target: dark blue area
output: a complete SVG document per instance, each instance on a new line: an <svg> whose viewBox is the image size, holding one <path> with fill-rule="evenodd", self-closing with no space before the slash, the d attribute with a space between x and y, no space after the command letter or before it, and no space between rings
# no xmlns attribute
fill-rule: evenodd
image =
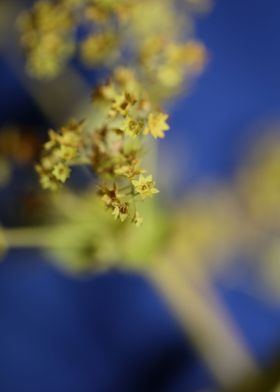
<svg viewBox="0 0 280 392"><path fill-rule="evenodd" d="M95 278L75 278L61 274L50 266L39 254L31 251L12 251L0 267L0 348L0 379L1 391L88 391L128 391L135 392L163 390L168 392L178 377L187 376L197 361L191 349L187 345L181 330L169 313L165 304L146 281L138 276L115 271ZM186 380L180 384L185 385Z"/></svg>
<svg viewBox="0 0 280 392"><path fill-rule="evenodd" d="M198 34L208 49L210 56L208 65L205 71L192 90L191 95L182 99L180 103L175 106L171 118L174 129L168 136L167 144L171 142L181 150L187 143L189 147L187 154L191 153L191 158L185 160L186 167L191 177L195 179L209 175L221 177L226 177L232 174L238 161L240 146L250 138L254 139L254 134L249 134L248 128L258 122L273 119L280 119L280 80L279 76L280 58L280 30L279 26L280 6L277 0L261 1L263 0L233 1L218 1L211 14L201 21L198 26Z"/></svg>
<svg viewBox="0 0 280 392"><path fill-rule="evenodd" d="M258 363L266 365L279 349L280 345L280 337L279 333L280 329L280 310L279 306L273 305L267 298L267 300L253 296L248 292L234 288L230 288L220 282L219 289L223 297L224 302L231 310L233 318L238 320L238 327L242 332L246 342Z"/></svg>
<svg viewBox="0 0 280 392"><path fill-rule="evenodd" d="M1 95L0 100L1 104L0 115L0 122L1 126L21 124L30 126L31 125L41 124L46 122L43 116L35 102L24 88L20 81L13 72L4 58L0 56L0 77Z"/></svg>
<svg viewBox="0 0 280 392"><path fill-rule="evenodd" d="M19 251L10 253L0 268L0 392L85 392L89 391L100 392L194 392L213 384L213 380L195 354L161 298L143 278L129 274L115 272L95 278L75 279L60 273L35 252ZM253 140L259 135L248 129L256 122L280 118L280 5L278 0L219 0L210 15L199 22L198 33L208 48L210 55L209 65L189 97L184 98L174 107L171 119L174 131L170 132L164 143L176 145L183 153L191 154L184 167L184 162L180 162L188 173L182 181L187 183L190 177L195 181L208 176L227 178L233 174L239 159L240 151L249 138ZM280 310L221 283L219 290L256 358L263 362L269 361L270 355L280 342ZM12 123L41 125L46 122L37 106L5 62L1 59L0 64L0 126ZM7 221L12 221L12 212L24 178L23 172L19 177L19 182L1 195L2 215ZM83 76L93 84L95 77L87 73Z"/></svg>

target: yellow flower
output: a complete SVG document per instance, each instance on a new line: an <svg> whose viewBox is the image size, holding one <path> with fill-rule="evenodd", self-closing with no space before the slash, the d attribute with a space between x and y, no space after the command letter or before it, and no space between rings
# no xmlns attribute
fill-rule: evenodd
<svg viewBox="0 0 280 392"><path fill-rule="evenodd" d="M158 111L159 112L154 112L150 113L148 119L148 123L144 131L144 134L150 134L155 138L164 138L164 132L168 130L169 126L166 121L168 119L168 115L162 112Z"/></svg>
<svg viewBox="0 0 280 392"><path fill-rule="evenodd" d="M58 184L54 179L50 177L46 174L43 174L40 178L40 183L43 189L44 189L52 191L57 191L58 189Z"/></svg>
<svg viewBox="0 0 280 392"><path fill-rule="evenodd" d="M61 70L61 69L72 55L74 51L75 45L73 34L74 26L74 19L70 11L62 4L55 4L49 1L38 1L30 12L25 12L18 18L18 26L21 32L21 42L27 54L27 68L32 75L38 78L54 78Z"/></svg>
<svg viewBox="0 0 280 392"><path fill-rule="evenodd" d="M115 220L119 219L122 223L123 222L127 219L129 212L129 204L126 202L120 203L122 202L118 202L114 207L112 214L114 216Z"/></svg>
<svg viewBox="0 0 280 392"><path fill-rule="evenodd" d="M123 93L116 96L112 104L111 109L109 114L112 118L119 114L126 118L127 115L129 110L136 102L132 95L128 93Z"/></svg>
<svg viewBox="0 0 280 392"><path fill-rule="evenodd" d="M158 81L164 86L168 88L175 89L182 85L183 80L184 76L183 71L183 67L178 67L177 65L171 64L166 64L159 67L158 66L157 77Z"/></svg>
<svg viewBox="0 0 280 392"><path fill-rule="evenodd" d="M113 204L116 203L121 195L118 191L115 183L112 188L107 187L109 186L104 185L100 186L100 187L98 190L98 194L103 202L105 203L106 207L112 207Z"/></svg>
<svg viewBox="0 0 280 392"><path fill-rule="evenodd" d="M140 227L143 223L143 219L139 213L140 212L136 211L134 216L132 220L132 222L137 226L135 227Z"/></svg>
<svg viewBox="0 0 280 392"><path fill-rule="evenodd" d="M98 6L94 4L90 4L85 10L85 17L88 21L101 24L107 23L110 16L110 15L107 11Z"/></svg>
<svg viewBox="0 0 280 392"><path fill-rule="evenodd" d="M105 63L117 54L117 37L112 32L106 31L108 32L102 32L94 34L88 37L82 42L81 47L81 55L83 60L88 66L92 66L96 64L100 64Z"/></svg>
<svg viewBox="0 0 280 392"><path fill-rule="evenodd" d="M144 121L140 119L133 119L131 116L127 116L124 123L124 131L129 135L133 137L135 137L141 134L144 128Z"/></svg>
<svg viewBox="0 0 280 392"><path fill-rule="evenodd" d="M145 177L142 175L140 175L139 180L132 180L132 184L133 184L135 190L140 196L143 199L150 197L159 192L157 188L155 188L155 183L153 180L151 175Z"/></svg>
<svg viewBox="0 0 280 392"><path fill-rule="evenodd" d="M117 94L116 91L115 87L111 82L107 82L109 83L106 83L96 87L92 94L92 102L94 103L99 100L112 102L115 98Z"/></svg>
<svg viewBox="0 0 280 392"><path fill-rule="evenodd" d="M193 70L197 72L200 72L205 64L207 59L207 53L205 47L200 43L196 41L190 41L185 44L185 45L182 51L182 62Z"/></svg>
<svg viewBox="0 0 280 392"><path fill-rule="evenodd" d="M53 156L45 156L41 159L41 163L42 169L45 169L43 170L47 171L51 170L54 164L54 161Z"/></svg>
<svg viewBox="0 0 280 392"><path fill-rule="evenodd" d="M55 131L51 129L48 133L49 137L49 139L44 145L44 150L47 151L52 150L56 145L58 141L58 135Z"/></svg>
<svg viewBox="0 0 280 392"><path fill-rule="evenodd" d="M122 2L123 1L117 0L95 0L95 4L96 2L97 6L102 7L105 9L109 9L110 10L115 8L118 4Z"/></svg>
<svg viewBox="0 0 280 392"><path fill-rule="evenodd" d="M130 165L125 165L115 169L114 172L116 175L123 176L130 178L134 177L145 172L145 170L136 167L128 166Z"/></svg>
<svg viewBox="0 0 280 392"><path fill-rule="evenodd" d="M82 120L78 121L74 119L71 119L67 124L62 127L61 128L61 132L64 133L71 132L77 134L81 134L84 126L85 120Z"/></svg>
<svg viewBox="0 0 280 392"><path fill-rule="evenodd" d="M74 147L65 145L61 145L59 151L58 149L58 154L60 158L66 160L66 161L70 161L74 159L77 155L77 149Z"/></svg>
<svg viewBox="0 0 280 392"><path fill-rule="evenodd" d="M70 174L70 168L64 164L63 163L59 163L55 165L52 171L53 176L58 180L63 183L66 181Z"/></svg>
<svg viewBox="0 0 280 392"><path fill-rule="evenodd" d="M140 59L144 67L150 68L152 64L154 64L156 58L158 58L161 53L164 53L166 43L163 37L164 36L148 36L143 42L142 46L140 47L139 54Z"/></svg>
<svg viewBox="0 0 280 392"><path fill-rule="evenodd" d="M56 180L47 172L43 169L41 165L37 165L36 164L35 169L38 174L40 178L40 183L43 189L48 189L52 191L56 191L58 189L58 185Z"/></svg>
<svg viewBox="0 0 280 392"><path fill-rule="evenodd" d="M132 69L122 66L118 66L114 71L114 72L113 76L116 81L116 82L125 87L132 84L136 84L135 74L134 73L132 70Z"/></svg>
<svg viewBox="0 0 280 392"><path fill-rule="evenodd" d="M75 147L79 147L78 146L80 142L80 136L76 134L73 132L66 132L59 136L59 143L62 145L66 145Z"/></svg>

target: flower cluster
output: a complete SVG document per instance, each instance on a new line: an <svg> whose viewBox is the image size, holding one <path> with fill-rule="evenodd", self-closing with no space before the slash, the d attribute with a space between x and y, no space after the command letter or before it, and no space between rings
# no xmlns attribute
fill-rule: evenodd
<svg viewBox="0 0 280 392"><path fill-rule="evenodd" d="M135 2L134 0L41 0L36 2L31 11L24 12L18 19L18 25L21 35L21 44L26 54L27 62L27 68L30 74L39 79L51 79L57 76L77 50L85 64L89 66L100 64L104 64L118 53L118 46L122 44L118 42L119 27L129 16L129 11ZM77 40L76 37L80 26L84 26L88 32L81 40Z"/></svg>
<svg viewBox="0 0 280 392"><path fill-rule="evenodd" d="M184 77L200 70L205 60L205 49L199 42L193 41L181 43L181 38L185 36L184 30L188 29L190 22L177 12L177 0L116 0L41 0L36 2L32 10L21 15L18 23L21 34L21 42L27 57L27 66L31 74L38 78L54 78L59 74L72 56L77 53L86 66L105 65L114 66L118 64L124 53L132 62L137 62L149 83L159 83L166 93L179 87ZM77 34L81 27L85 33L76 38ZM193 12L193 7L189 7L187 14ZM184 0L180 0L182 5L186 6ZM206 0L196 0L198 4Z"/></svg>
<svg viewBox="0 0 280 392"><path fill-rule="evenodd" d="M156 138L164 136L164 132L169 128L166 122L168 116L153 106L149 100L147 92L143 91L133 74L131 70L122 67L116 70L111 81L99 87L93 94L93 104L103 105L105 112L104 123L92 135L92 153L90 158L94 171L100 175L102 183L99 193L107 209L111 210L114 218L124 222L128 217L137 225L142 224L142 219L137 208L138 199L143 200L158 192L151 175L146 175L146 170L141 167L143 148L143 139L148 133Z"/></svg>
<svg viewBox="0 0 280 392"><path fill-rule="evenodd" d="M36 165L36 170L40 177L40 182L42 187L53 191L58 190L60 185L64 183L70 175L71 170L70 166L77 162L80 154L79 151L81 147L82 139L83 121L79 122L73 120L63 127L57 133L53 130L49 130L49 140L44 144L43 155L41 159L40 164Z"/></svg>
<svg viewBox="0 0 280 392"><path fill-rule="evenodd" d="M162 138L169 127L166 121L168 116L150 102L147 93L142 90L132 71L126 68L118 68L110 81L101 85L95 89L92 95L92 102L94 113L99 113L102 118L97 126L89 126L83 123L73 122L62 128L59 133L49 131L49 140L44 146L43 156L37 168L43 188L57 190L60 184L65 182L70 174L70 164L86 162L98 178L98 193L106 208L111 212L115 219L123 222L128 218L138 226L143 222L137 207L137 203L158 193L151 175L146 174L146 170L141 167L143 151L143 139L148 133L155 138Z"/></svg>
<svg viewBox="0 0 280 392"><path fill-rule="evenodd" d="M22 32L21 37L21 43L27 55L27 68L30 74L38 78L52 78L57 75L73 53L75 48L75 42L73 34L74 24L74 18L69 9L61 3L54 3L47 1L37 1L30 12L23 13L19 18L18 23L19 28Z"/></svg>
<svg viewBox="0 0 280 392"><path fill-rule="evenodd" d="M93 115L87 117L85 124L76 122L69 124L58 132L50 131L49 140L45 145L40 163L36 167L43 189L57 190L68 178L71 172L71 165L85 163L90 166L97 178L98 194L106 207L117 220L122 222L129 220L140 226L142 221L137 204L159 192L152 177L142 166L143 156L146 136L151 136L156 139L164 137L169 128L168 115L161 110L164 100L178 92L184 81L200 71L205 61L206 55L204 47L198 42L191 39L183 42L184 33L188 26L185 18L177 12L177 1L173 0L77 0L42 0L37 3L32 11L22 16L20 22L23 46L26 50L28 65L36 77L52 77L58 74L66 63L72 53L66 48L75 47L86 66L111 66L110 77L107 82L96 87L92 95ZM85 33L78 41L74 39L76 30L83 25ZM93 124L89 122L92 116L99 119Z"/></svg>
<svg viewBox="0 0 280 392"><path fill-rule="evenodd" d="M139 61L146 79L152 85L156 95L163 95L167 96L172 95L179 90L187 76L189 77L201 71L206 61L206 51L204 46L198 41L192 40L185 42L177 42L170 40L163 36L153 36L147 38L139 49Z"/></svg>
<svg viewBox="0 0 280 392"><path fill-rule="evenodd" d="M93 66L103 64L113 60L117 56L118 52L118 41L116 36L113 32L107 31L109 32L103 32L95 33L89 36L82 42L81 47L81 57L84 62L87 66Z"/></svg>

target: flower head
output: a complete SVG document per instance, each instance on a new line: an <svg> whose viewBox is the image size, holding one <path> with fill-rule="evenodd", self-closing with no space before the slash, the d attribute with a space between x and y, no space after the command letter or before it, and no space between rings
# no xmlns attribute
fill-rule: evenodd
<svg viewBox="0 0 280 392"><path fill-rule="evenodd" d="M168 130L169 126L166 121L168 119L168 115L160 111L156 111L158 112L153 112L149 114L148 121L147 125L144 131L144 134L150 134L155 138L164 138L164 132Z"/></svg>
<svg viewBox="0 0 280 392"><path fill-rule="evenodd" d="M157 188L155 187L155 183L153 180L151 175L145 177L141 174L138 180L132 180L132 183L137 194L138 193L142 199L144 199L148 197L150 197L159 192Z"/></svg>
<svg viewBox="0 0 280 392"><path fill-rule="evenodd" d="M63 183L67 180L70 174L70 168L66 165L60 162L59 163L55 165L52 171L53 176L58 180Z"/></svg>
<svg viewBox="0 0 280 392"><path fill-rule="evenodd" d="M119 114L124 117L126 117L127 116L130 109L136 102L132 95L128 93L124 93L117 95L113 101L109 115L113 117L117 116Z"/></svg>
<svg viewBox="0 0 280 392"><path fill-rule="evenodd" d="M58 153L60 158L65 160L66 161L70 161L74 159L77 155L77 151L75 147L65 145L61 145L60 150L59 148Z"/></svg>
<svg viewBox="0 0 280 392"><path fill-rule="evenodd" d="M143 219L139 213L140 212L136 211L134 216L132 220L132 222L137 226L135 227L140 227L143 223Z"/></svg>
<svg viewBox="0 0 280 392"><path fill-rule="evenodd" d="M141 119L135 119L130 116L127 116L124 123L124 130L129 136L134 137L135 137L141 134L144 128L144 121Z"/></svg>
<svg viewBox="0 0 280 392"><path fill-rule="evenodd" d="M119 199L122 195L118 192L117 188L115 183L112 188L110 188L106 185L101 185L98 191L98 194L103 202L104 202L107 208L110 208L115 204L119 202Z"/></svg>
<svg viewBox="0 0 280 392"><path fill-rule="evenodd" d="M81 47L81 55L85 63L90 66L97 64L103 63L107 61L116 55L117 47L117 40L115 35L111 32L107 31L108 32L104 32L96 33L88 37L82 42Z"/></svg>
<svg viewBox="0 0 280 392"><path fill-rule="evenodd" d="M127 218L129 214L129 206L128 202L118 202L113 206L113 210L112 215L114 216L115 220L120 220L120 222L124 222Z"/></svg>

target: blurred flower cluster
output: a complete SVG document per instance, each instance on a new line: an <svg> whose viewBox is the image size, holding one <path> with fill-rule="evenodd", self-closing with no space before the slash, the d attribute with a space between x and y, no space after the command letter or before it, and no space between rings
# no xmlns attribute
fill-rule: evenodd
<svg viewBox="0 0 280 392"><path fill-rule="evenodd" d="M151 135L154 139L163 138L168 128L168 114L164 113L161 108L166 99L179 92L184 81L190 80L201 71L206 59L206 51L201 43L192 39L190 35L189 19L196 8L194 2L182 2L186 12L182 18L177 8L179 4L174 0L131 1L123 0L114 1L96 0L72 1L37 1L32 10L21 15L18 22L20 28L22 45L26 53L27 67L35 78L53 78L61 71L72 55L74 45L85 64L91 67L109 67L107 81L96 86L92 94L92 111L94 120L72 121L64 126L57 132L50 130L49 141L45 143L41 160L36 169L40 176L40 182L44 189L57 190L69 178L72 165L88 165L97 177L97 194L114 217L121 222L129 219L139 227L143 221L137 203L159 192L152 177L141 165L146 135ZM87 32L77 39L77 33L82 28Z"/></svg>
<svg viewBox="0 0 280 392"><path fill-rule="evenodd" d="M26 52L27 68L33 77L50 79L58 75L75 54L89 67L104 66L113 67L127 60L153 83L155 89L164 88L168 90L178 88L183 81L186 73L195 72L204 65L205 51L200 42L190 40L193 13L201 11L201 5L207 2L200 0L193 1L185 0L144 0L140 2L135 0L41 0L36 2L31 10L23 13L18 19L18 24L21 35L21 43Z"/></svg>
<svg viewBox="0 0 280 392"><path fill-rule="evenodd" d="M50 140L44 145L44 150L40 165L37 165L37 170L40 176L42 186L46 189L57 190L60 184L64 183L69 176L71 171L70 166L74 164L87 164L100 179L97 193L103 201L107 209L111 210L114 217L122 222L129 217L139 226L142 220L136 207L138 198L142 200L158 192L151 175L144 176L145 170L140 166L143 147L142 137L150 133L156 138L164 136L164 132L169 128L166 122L167 116L159 110L153 110L150 102L137 83L131 70L123 68L117 68L111 81L98 87L92 95L94 113L99 113L99 119L98 124L86 127L85 123L72 121L58 132L49 131Z"/></svg>

